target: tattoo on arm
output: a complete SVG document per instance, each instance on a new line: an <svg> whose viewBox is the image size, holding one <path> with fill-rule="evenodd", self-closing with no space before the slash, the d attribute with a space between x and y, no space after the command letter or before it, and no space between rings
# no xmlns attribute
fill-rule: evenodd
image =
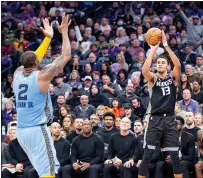
<svg viewBox="0 0 203 178"><path fill-rule="evenodd" d="M62 72L63 68L63 64L57 63L53 63L55 62L52 63L48 65L44 66L42 70L44 74L52 78L58 74L58 73Z"/></svg>

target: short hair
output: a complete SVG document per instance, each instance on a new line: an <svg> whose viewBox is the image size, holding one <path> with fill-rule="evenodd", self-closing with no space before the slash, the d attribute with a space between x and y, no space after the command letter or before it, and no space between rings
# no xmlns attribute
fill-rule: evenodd
<svg viewBox="0 0 203 178"><path fill-rule="evenodd" d="M103 117L105 120L106 115L107 116L113 117L113 120L115 120L115 115L111 112L106 112Z"/></svg>
<svg viewBox="0 0 203 178"><path fill-rule="evenodd" d="M35 67L36 63L35 63L37 60L37 55L32 51L27 51L23 53L20 58L21 65L25 68L30 68Z"/></svg>
<svg viewBox="0 0 203 178"><path fill-rule="evenodd" d="M196 55L196 58L200 57L203 58L203 56L201 55Z"/></svg>
<svg viewBox="0 0 203 178"><path fill-rule="evenodd" d="M184 118L180 116L176 116L176 120L179 120L182 124L183 126L185 123L185 122Z"/></svg>
<svg viewBox="0 0 203 178"><path fill-rule="evenodd" d="M135 120L134 123L139 122L142 124L143 127L143 121L139 119L137 120Z"/></svg>

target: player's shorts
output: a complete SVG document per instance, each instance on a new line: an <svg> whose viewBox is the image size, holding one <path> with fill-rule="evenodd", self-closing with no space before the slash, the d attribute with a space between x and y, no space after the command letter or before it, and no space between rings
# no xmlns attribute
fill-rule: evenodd
<svg viewBox="0 0 203 178"><path fill-rule="evenodd" d="M165 114L157 116L151 115L148 119L147 126L145 131L144 140L144 145L143 143L144 149L147 145L148 149L152 149L155 150L157 146L158 147L161 147L161 150L164 151L178 151L180 147L179 137L177 127L177 122L174 115L168 115Z"/></svg>
<svg viewBox="0 0 203 178"><path fill-rule="evenodd" d="M46 125L40 125L42 126L37 126L25 128L17 128L17 138L19 143L24 150L28 157L31 163L38 173L39 177L43 176L52 175L58 173L58 169L60 165L57 159L56 154L55 148L53 142L50 131Z"/></svg>

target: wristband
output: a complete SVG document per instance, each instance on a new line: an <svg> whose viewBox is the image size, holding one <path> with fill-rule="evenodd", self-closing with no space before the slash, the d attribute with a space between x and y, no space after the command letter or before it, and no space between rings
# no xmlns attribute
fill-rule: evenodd
<svg viewBox="0 0 203 178"><path fill-rule="evenodd" d="M167 40L164 44L163 42L163 46L166 47L168 46Z"/></svg>

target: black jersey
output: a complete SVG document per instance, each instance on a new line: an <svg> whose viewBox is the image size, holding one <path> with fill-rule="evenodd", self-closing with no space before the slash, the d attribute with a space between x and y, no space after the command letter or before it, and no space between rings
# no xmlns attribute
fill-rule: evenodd
<svg viewBox="0 0 203 178"><path fill-rule="evenodd" d="M173 78L169 75L167 75L165 79L162 79L157 76L155 78L155 82L152 88L150 89L149 90L150 99L151 109L151 114L172 114L174 113L176 98L176 86L174 85Z"/></svg>

